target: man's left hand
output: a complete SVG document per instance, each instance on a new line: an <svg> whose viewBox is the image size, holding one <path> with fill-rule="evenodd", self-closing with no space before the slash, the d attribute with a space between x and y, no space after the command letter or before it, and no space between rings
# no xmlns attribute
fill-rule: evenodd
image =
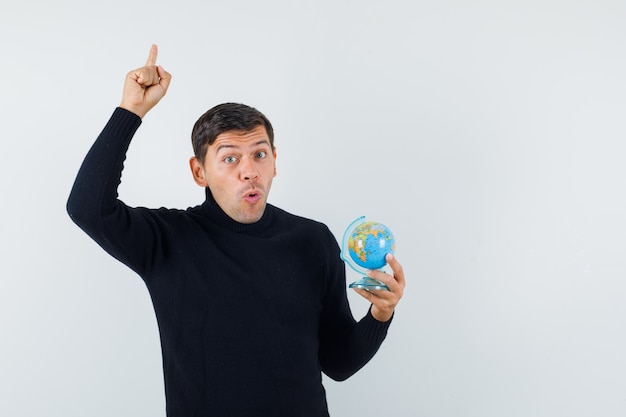
<svg viewBox="0 0 626 417"><path fill-rule="evenodd" d="M383 322L390 320L397 305L403 295L405 284L403 268L392 254L386 254L386 260L394 274L390 274L377 270L369 271L368 276L381 282L387 286L390 290L368 290L355 288L355 291L372 303L371 312L372 316L377 320Z"/></svg>

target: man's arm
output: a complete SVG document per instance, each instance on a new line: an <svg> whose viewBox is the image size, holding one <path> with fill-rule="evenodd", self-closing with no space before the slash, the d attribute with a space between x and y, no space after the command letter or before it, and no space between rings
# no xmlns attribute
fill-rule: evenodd
<svg viewBox="0 0 626 417"><path fill-rule="evenodd" d="M402 268L397 259L388 257L387 261L393 270L393 275L378 271L370 272L371 277L382 281L389 286L390 291L373 291L364 296L373 304L366 315L357 322L353 318L348 302L345 281L345 264L340 257L340 249L333 237L328 237L334 244L327 244L323 247L334 247L333 252L327 255L333 260L329 265L329 273L320 322L319 359L323 372L332 379L340 381L348 378L364 366L375 355L385 338L392 319L395 307L402 296L405 284Z"/></svg>
<svg viewBox="0 0 626 417"><path fill-rule="evenodd" d="M68 214L76 224L110 254L143 276L158 257L160 248L157 219L150 210L128 207L118 199L117 189L120 183L126 152L134 134L141 124L141 118L165 95L171 76L160 67L155 66L157 50L153 45L146 66L128 73L125 83L122 103L114 112L112 116L85 157L77 176L67 203Z"/></svg>

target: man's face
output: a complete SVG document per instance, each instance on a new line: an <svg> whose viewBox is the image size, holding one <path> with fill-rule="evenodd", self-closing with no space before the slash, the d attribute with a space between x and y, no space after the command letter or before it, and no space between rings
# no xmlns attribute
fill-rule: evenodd
<svg viewBox="0 0 626 417"><path fill-rule="evenodd" d="M208 147L203 165L196 157L191 158L190 164L194 178L197 184L204 187L209 187L214 198L223 211L234 220L241 223L253 223L259 220L263 215L271 185L276 173L276 152L271 149L270 141L264 126L258 126L250 131L231 130L219 134L213 144Z"/></svg>

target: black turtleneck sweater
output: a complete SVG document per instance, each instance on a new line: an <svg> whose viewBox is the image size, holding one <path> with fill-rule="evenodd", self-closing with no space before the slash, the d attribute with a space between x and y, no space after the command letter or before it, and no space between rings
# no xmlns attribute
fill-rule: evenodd
<svg viewBox="0 0 626 417"><path fill-rule="evenodd" d="M335 238L326 226L318 222L293 215L269 204L262 218L254 224L241 224L228 217L216 203L208 189L204 204L185 210L132 208L119 201L117 193L126 152L142 119L118 107L83 161L67 204L67 210L74 222L110 254L139 274L144 281L152 298L161 337L167 412L168 417L219 416L328 416L321 372L336 380L347 379L369 361L385 338L389 324L378 322L369 313L357 323L352 316L346 296L345 270Z"/></svg>

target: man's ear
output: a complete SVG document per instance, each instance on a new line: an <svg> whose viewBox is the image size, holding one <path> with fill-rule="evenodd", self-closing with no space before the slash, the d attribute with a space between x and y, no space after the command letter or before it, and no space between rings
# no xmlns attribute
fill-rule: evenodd
<svg viewBox="0 0 626 417"><path fill-rule="evenodd" d="M274 172L273 177L276 177L277 173L276 168L276 159L277 155L276 148L273 149L274 163Z"/></svg>
<svg viewBox="0 0 626 417"><path fill-rule="evenodd" d="M196 184L204 188L208 186L204 169L201 163L196 156L191 157L189 162L193 177Z"/></svg>

